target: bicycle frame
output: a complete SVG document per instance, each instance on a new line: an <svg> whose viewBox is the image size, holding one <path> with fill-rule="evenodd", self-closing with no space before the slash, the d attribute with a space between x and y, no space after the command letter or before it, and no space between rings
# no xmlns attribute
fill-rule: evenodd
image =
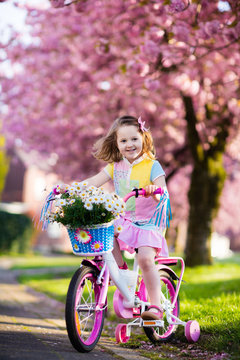
<svg viewBox="0 0 240 360"><path fill-rule="evenodd" d="M104 313L107 306L107 299L108 287L111 279L118 289L114 292L113 303L115 312L118 317L133 320L127 324L118 324L115 331L115 334L117 342L126 342L130 336L132 326L142 327L148 337L152 342L168 340L176 329L176 325L183 325L185 328L185 335L190 342L197 341L200 335L200 328L198 322L194 320L190 320L186 323L178 318L179 314L179 300L178 296L185 268L183 259L179 257L170 257L166 258L158 256L155 259L156 266L159 271L159 275L162 286L160 307L162 311L162 317L156 320L143 320L141 315L149 306L147 290L143 280L139 278L139 267L136 255L134 259L133 270L120 270L111 251L97 256L93 259L83 259L80 269L77 270L71 281L68 292L66 306L66 321L68 333L71 342L76 349L81 352L87 352L92 350L96 345L101 334L105 314ZM145 196L145 190L141 189L130 193L123 199L126 201L132 196ZM180 277L169 267L178 263L179 261L181 266ZM81 329L81 324L88 319L92 319L93 322L90 321L90 331L85 326ZM155 193L162 194L163 190L159 188ZM82 292L86 288L87 298ZM85 337L85 328L88 335ZM173 281L177 280L177 286ZM85 316L81 317L82 312ZM79 305L75 304L81 301ZM88 283L92 284L90 287ZM83 302L81 302L82 295Z"/></svg>
<svg viewBox="0 0 240 360"><path fill-rule="evenodd" d="M150 304L136 299L135 296L135 291L137 283L138 277L139 268L136 257L134 260L133 272L137 273L136 274L134 283L131 284L134 291L130 291L129 284L126 280L122 278L122 273L118 266L112 253L102 254L104 265L99 275L97 282L101 283L104 278L103 286L98 306L99 311L103 307L106 302L108 286L109 282L109 276L111 278L123 297L124 299L124 307L128 308L132 308L138 305L145 306ZM179 257L164 258L160 257L156 257L155 261L160 265L163 265L159 268L166 270L170 274L177 280L177 286L175 295L172 304L172 309L175 306L178 296L182 280L185 267L183 259ZM181 271L179 278L172 269L167 266L169 264L176 265L179 260L181 264ZM124 200L125 202L131 197L136 195L136 191L133 191L125 196ZM144 197L146 193L144 189L140 189L137 194ZM163 190L160 188L153 193L158 194L162 194Z"/></svg>

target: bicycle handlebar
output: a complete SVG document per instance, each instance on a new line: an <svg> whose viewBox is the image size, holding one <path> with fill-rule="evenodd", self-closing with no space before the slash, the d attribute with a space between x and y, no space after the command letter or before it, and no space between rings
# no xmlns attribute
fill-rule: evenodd
<svg viewBox="0 0 240 360"><path fill-rule="evenodd" d="M146 190L141 188L142 189L135 189L131 192L129 193L123 198L124 202L127 202L128 199L134 196L136 197L141 196L145 197L146 195ZM158 194L162 195L164 194L164 190L160 187L156 189L153 193L154 195Z"/></svg>

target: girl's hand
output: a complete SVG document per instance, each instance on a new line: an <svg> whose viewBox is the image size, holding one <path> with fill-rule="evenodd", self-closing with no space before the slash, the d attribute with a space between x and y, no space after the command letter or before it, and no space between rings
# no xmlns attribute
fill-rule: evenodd
<svg viewBox="0 0 240 360"><path fill-rule="evenodd" d="M145 197L147 197L151 196L156 197L156 195L153 195L154 191L159 187L156 185L149 185L145 187L146 194Z"/></svg>

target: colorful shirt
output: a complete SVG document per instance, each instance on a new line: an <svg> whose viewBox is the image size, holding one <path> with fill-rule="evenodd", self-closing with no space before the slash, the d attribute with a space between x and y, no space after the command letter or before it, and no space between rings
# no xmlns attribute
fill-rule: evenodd
<svg viewBox="0 0 240 360"><path fill-rule="evenodd" d="M130 192L131 192L133 188L144 188L148 185L153 184L154 180L161 176L165 176L165 173L157 160L153 160L146 156L142 156L131 164L126 158L117 163L112 163L107 165L104 170L113 181L114 183L115 191L119 196L123 197ZM130 220L133 222L148 222L156 209L157 203L152 197L146 198L136 198L132 197L127 201L125 218Z"/></svg>

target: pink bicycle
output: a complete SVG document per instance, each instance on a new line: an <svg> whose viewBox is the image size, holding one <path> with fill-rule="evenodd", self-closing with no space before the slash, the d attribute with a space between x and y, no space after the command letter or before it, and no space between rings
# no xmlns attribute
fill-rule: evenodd
<svg viewBox="0 0 240 360"><path fill-rule="evenodd" d="M110 279L117 288L114 294L113 301L114 309L116 314L119 318L132 319L128 324L118 324L115 331L115 335L117 343L124 343L128 341L130 337L132 328L137 327L142 327L148 338L154 343L159 343L167 341L173 336L178 325L183 325L185 328L185 334L188 341L195 342L199 339L200 333L200 328L197 320L191 320L187 322L179 320L179 293L184 271L184 262L182 258L178 257L167 257L169 258L155 257L156 265L158 269L161 282L161 307L163 311L163 317L158 320L143 320L140 315L150 305L146 288L140 273L136 257L134 260L133 270L123 270L119 269L111 252L97 256L93 259L84 259L81 264L80 268L76 271L72 278L68 288L65 311L66 325L69 338L74 348L80 352L89 352L95 347L99 340L103 328L105 315L107 308L107 295ZM172 270L171 265L175 265L179 262L181 265L180 277ZM136 190L127 195L124 199L126 201L131 197L136 195ZM145 196L145 189L139 189L138 195ZM155 193L161 193L162 189L158 188Z"/></svg>

